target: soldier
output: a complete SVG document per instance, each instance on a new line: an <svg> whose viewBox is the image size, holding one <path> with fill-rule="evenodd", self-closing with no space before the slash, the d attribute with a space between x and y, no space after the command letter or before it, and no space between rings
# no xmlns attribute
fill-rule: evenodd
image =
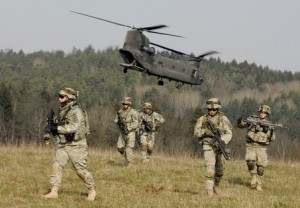
<svg viewBox="0 0 300 208"><path fill-rule="evenodd" d="M140 139L141 147L142 161L145 162L149 162L149 160L151 156L155 142L155 132L156 134L159 127L159 125L165 122L164 118L159 114L153 111L151 102L147 102L145 103L144 104L144 111L145 112L141 113L140 119L141 125L140 133L141 131Z"/></svg>
<svg viewBox="0 0 300 208"><path fill-rule="evenodd" d="M269 121L268 118L271 113L271 108L266 105L259 106L258 115L253 115L249 117L246 121L241 118L238 119L238 127L243 128L248 127L246 139L246 151L245 160L246 160L249 172L252 177L250 185L252 186L250 187L258 191L262 191L264 169L267 165L268 162L267 157L267 147L271 141L275 141L275 136L274 129L267 125L261 125L264 124L268 124ZM247 122L247 120L251 120L255 122Z"/></svg>
<svg viewBox="0 0 300 208"><path fill-rule="evenodd" d="M136 135L135 133L139 123L138 122L138 112L134 109L131 106L131 98L129 97L124 97L122 103L122 109L119 110L114 120L115 123L117 123L121 131L117 142L117 147L120 154L124 156L126 160L127 164L127 166L131 166L133 162L133 150L135 143L135 139Z"/></svg>
<svg viewBox="0 0 300 208"><path fill-rule="evenodd" d="M85 184L88 189L88 196L87 200L94 201L96 194L94 182L93 178L90 172L86 170L88 152L87 151L88 147L86 137L89 133L89 127L87 113L76 101L78 94L79 93L70 88L64 88L58 93L61 106L57 114L54 118L53 123L50 128L51 133L56 139L58 144L55 156L52 163L52 171L50 181L52 187L50 193L42 196L44 198L51 199L58 198L58 191L61 185L62 177L62 170L66 165L69 160L70 160L77 174Z"/></svg>
<svg viewBox="0 0 300 208"><path fill-rule="evenodd" d="M217 193L217 188L216 188L219 184L224 173L224 169L225 159L218 147L218 144L214 143L212 138L213 134L211 130L207 127L209 121L215 125L220 131L221 135L221 139L227 144L229 143L232 137L232 126L230 122L227 117L223 113L219 111L221 108L221 101L217 98L212 98L206 101L206 106L208 111L207 115L202 116L198 119L194 129L194 134L198 142L202 145L204 153L205 166L206 170L205 175L205 188L209 196L213 196L213 193Z"/></svg>

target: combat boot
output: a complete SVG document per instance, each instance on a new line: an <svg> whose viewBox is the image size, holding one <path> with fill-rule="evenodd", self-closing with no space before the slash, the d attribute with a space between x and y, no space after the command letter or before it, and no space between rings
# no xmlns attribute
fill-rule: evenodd
<svg viewBox="0 0 300 208"><path fill-rule="evenodd" d="M42 198L50 199L54 199L58 198L58 193L59 187L58 186L54 186L51 188L51 192L47 194L42 196Z"/></svg>
<svg viewBox="0 0 300 208"><path fill-rule="evenodd" d="M90 201L94 201L96 196L96 192L94 188L92 188L88 190L88 195L87 200Z"/></svg>
<svg viewBox="0 0 300 208"><path fill-rule="evenodd" d="M251 188L255 189L256 187L257 189L257 176L256 175L252 175L251 183L250 184Z"/></svg>
<svg viewBox="0 0 300 208"><path fill-rule="evenodd" d="M262 186L261 184L257 184L256 189L258 191L262 192L263 191Z"/></svg>

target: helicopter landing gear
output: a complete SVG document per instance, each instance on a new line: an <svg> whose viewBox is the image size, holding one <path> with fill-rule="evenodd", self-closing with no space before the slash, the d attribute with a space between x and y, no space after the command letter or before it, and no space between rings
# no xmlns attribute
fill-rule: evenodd
<svg viewBox="0 0 300 208"><path fill-rule="evenodd" d="M178 81L175 85L177 89L180 89L183 85L185 83L179 82Z"/></svg>
<svg viewBox="0 0 300 208"><path fill-rule="evenodd" d="M158 82L158 85L162 85L160 86L164 85L164 82L161 78Z"/></svg>

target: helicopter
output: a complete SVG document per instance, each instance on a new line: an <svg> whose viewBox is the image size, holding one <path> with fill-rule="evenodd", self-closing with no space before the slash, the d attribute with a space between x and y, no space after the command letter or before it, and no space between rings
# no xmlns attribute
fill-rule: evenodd
<svg viewBox="0 0 300 208"><path fill-rule="evenodd" d="M119 64L123 67L123 71L125 74L129 70L133 70L157 77L158 81L158 85L164 85L164 79L176 82L176 88L181 88L184 84L199 85L203 83L204 79L200 69L200 62L205 59L203 57L217 53L217 51L209 51L196 57L184 53L149 41L149 38L145 36L143 32L153 33L157 34L183 38L183 36L176 35L154 31L155 30L168 27L168 26L162 24L148 27L135 27L115 22L104 19L75 11L70 11L70 12L92 18L125 27L130 28L127 32L123 47L118 50L124 62ZM157 54L153 46L155 46L170 51L188 58L189 59L184 58L183 60L177 60Z"/></svg>

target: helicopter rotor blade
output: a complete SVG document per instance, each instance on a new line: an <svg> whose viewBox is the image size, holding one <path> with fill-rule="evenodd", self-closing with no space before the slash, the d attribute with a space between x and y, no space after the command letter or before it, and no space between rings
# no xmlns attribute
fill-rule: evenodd
<svg viewBox="0 0 300 208"><path fill-rule="evenodd" d="M143 31L155 30L158 29L168 27L167 25L155 25L157 26L153 26L140 28L139 29Z"/></svg>
<svg viewBox="0 0 300 208"><path fill-rule="evenodd" d="M210 50L212 51L209 51L200 55L195 58L200 59L202 59L206 56L213 54L220 53L217 51Z"/></svg>
<svg viewBox="0 0 300 208"><path fill-rule="evenodd" d="M70 11L70 12L85 16L96 19L107 22L121 26L127 27L133 29L134 27L126 25L111 21L97 17L82 13L74 11Z"/></svg>
<svg viewBox="0 0 300 208"><path fill-rule="evenodd" d="M157 44L150 42L150 44L156 46L167 50L181 55L185 55L190 56L184 53L170 48Z"/></svg>
<svg viewBox="0 0 300 208"><path fill-rule="evenodd" d="M176 37L185 38L185 37L177 35L170 34L166 33L163 33L154 31L144 30L150 33L153 33L158 34L171 36Z"/></svg>

